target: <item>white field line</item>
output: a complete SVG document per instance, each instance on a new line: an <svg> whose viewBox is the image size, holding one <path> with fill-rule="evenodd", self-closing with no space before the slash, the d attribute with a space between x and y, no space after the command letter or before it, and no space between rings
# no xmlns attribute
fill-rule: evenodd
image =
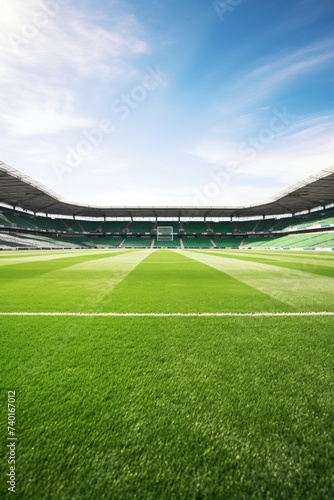
<svg viewBox="0 0 334 500"><path fill-rule="evenodd" d="M142 313L128 312L124 313L118 312L0 312L0 316L44 316L85 317L297 317L320 316L334 316L334 312L326 311L320 312L248 312L244 313L232 312L219 312L187 313L156 313L152 312Z"/></svg>

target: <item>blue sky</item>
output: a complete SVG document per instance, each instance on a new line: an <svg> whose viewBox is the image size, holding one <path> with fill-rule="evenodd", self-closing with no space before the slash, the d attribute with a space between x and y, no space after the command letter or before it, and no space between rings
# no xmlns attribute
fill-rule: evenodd
<svg viewBox="0 0 334 500"><path fill-rule="evenodd" d="M128 1L11 0L0 4L1 43L0 106L1 160L34 178L68 200L96 205L156 205L209 206L246 205L264 201L290 185L333 165L334 127L334 3L329 0L228 0L204 1L148 0Z"/></svg>

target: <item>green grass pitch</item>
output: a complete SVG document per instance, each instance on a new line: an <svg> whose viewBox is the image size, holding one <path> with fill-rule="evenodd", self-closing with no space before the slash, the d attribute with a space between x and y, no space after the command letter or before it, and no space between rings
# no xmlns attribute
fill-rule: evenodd
<svg viewBox="0 0 334 500"><path fill-rule="evenodd" d="M334 348L333 335L334 311L334 252L312 252L161 250L88 251L0 253L1 410L0 498L10 498L7 484L9 465L8 391L15 391L15 489L17 498L28 499L249 499L303 499L334 498Z"/></svg>

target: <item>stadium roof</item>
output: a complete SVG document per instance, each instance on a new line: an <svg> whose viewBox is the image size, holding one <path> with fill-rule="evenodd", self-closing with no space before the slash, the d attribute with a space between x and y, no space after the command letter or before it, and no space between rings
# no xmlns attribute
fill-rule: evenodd
<svg viewBox="0 0 334 500"><path fill-rule="evenodd" d="M42 185L4 163L0 161L0 203L35 213L41 213L57 215L92 217L203 217L221 218L226 217L242 217L280 215L290 213L294 214L319 207L324 207L334 203L334 168L328 168L300 183L280 193L272 199L263 204L238 207L101 207L77 204L66 201L53 192Z"/></svg>

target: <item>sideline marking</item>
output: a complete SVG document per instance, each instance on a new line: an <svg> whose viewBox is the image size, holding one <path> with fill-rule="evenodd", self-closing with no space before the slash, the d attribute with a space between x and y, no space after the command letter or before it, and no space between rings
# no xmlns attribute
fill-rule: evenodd
<svg viewBox="0 0 334 500"><path fill-rule="evenodd" d="M283 316L287 317L300 316L334 316L334 312L324 311L322 312L253 312L240 313L236 312L223 312L185 313L141 313L129 312L125 313L117 312L42 312L0 312L0 316L56 316L79 317L268 317Z"/></svg>

